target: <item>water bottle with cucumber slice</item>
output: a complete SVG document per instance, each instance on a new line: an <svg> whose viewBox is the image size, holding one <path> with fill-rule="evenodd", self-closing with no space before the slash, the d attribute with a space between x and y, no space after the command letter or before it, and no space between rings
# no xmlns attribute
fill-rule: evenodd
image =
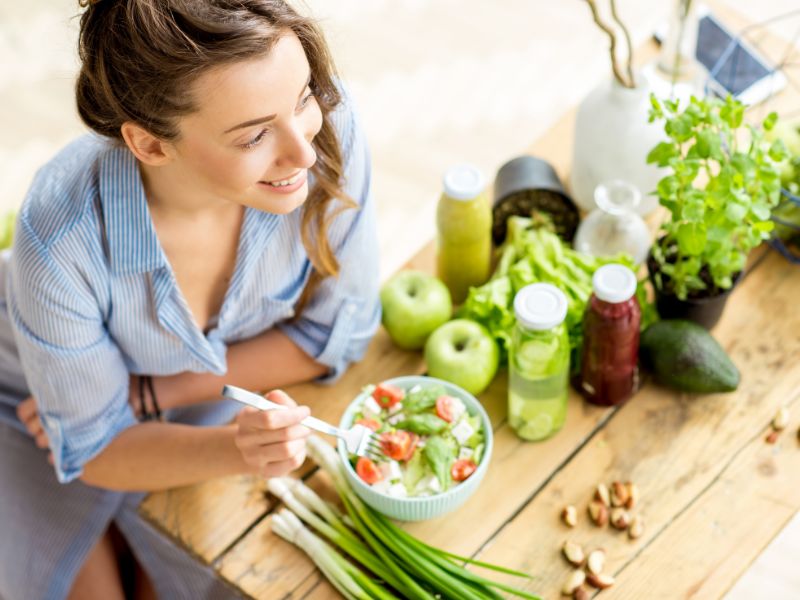
<svg viewBox="0 0 800 600"><path fill-rule="evenodd" d="M564 322L567 310L567 299L563 292L551 284L535 283L522 288L515 297L514 306L517 323L513 333L509 356L509 395L508 416L510 425L521 439L534 441L546 439L561 429L565 420L567 407L570 349L567 331Z"/></svg>

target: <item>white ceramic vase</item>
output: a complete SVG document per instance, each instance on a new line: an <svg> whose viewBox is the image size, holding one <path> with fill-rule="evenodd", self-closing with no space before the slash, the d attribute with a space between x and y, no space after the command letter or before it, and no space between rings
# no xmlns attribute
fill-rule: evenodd
<svg viewBox="0 0 800 600"><path fill-rule="evenodd" d="M647 154L660 140L664 139L663 124L648 122L650 89L640 76L638 88L627 88L621 85L613 78L604 81L587 95L578 108L576 123L571 178L571 189L574 201L584 210L589 211L595 209L594 190L601 183L613 180L625 180L635 185L641 193L642 201L637 211L641 215L649 215L658 205L657 197L653 195L659 179L666 174L664 170L646 163Z"/></svg>

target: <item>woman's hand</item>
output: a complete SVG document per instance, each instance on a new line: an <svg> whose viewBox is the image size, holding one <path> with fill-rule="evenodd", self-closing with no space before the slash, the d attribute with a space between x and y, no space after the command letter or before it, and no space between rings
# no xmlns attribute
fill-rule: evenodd
<svg viewBox="0 0 800 600"><path fill-rule="evenodd" d="M310 433L309 429L298 423L310 414L310 410L306 406L297 407L296 403L284 392L277 390L265 395L268 400L291 407L284 410L261 411L251 408L244 408L236 418L237 431L235 435L235 443L247 465L255 472L266 478L284 475L302 465L306 455L306 438Z"/></svg>
<svg viewBox="0 0 800 600"><path fill-rule="evenodd" d="M36 446L41 449L49 449L49 440L46 433L43 428L39 414L36 400L33 396L29 396L18 405L16 410L18 418L23 424L34 439ZM49 451L47 459L50 464L54 464L53 452Z"/></svg>
<svg viewBox="0 0 800 600"><path fill-rule="evenodd" d="M20 420L34 439L36 446L42 449L49 449L49 441L41 422L35 398L30 396L18 404L16 409L17 415Z"/></svg>

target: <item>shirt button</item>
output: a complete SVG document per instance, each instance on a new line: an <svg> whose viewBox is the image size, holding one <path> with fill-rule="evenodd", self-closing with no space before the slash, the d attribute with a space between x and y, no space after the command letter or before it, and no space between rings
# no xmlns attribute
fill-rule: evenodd
<svg viewBox="0 0 800 600"><path fill-rule="evenodd" d="M347 304L344 310L346 315L351 316L355 313L356 307L352 304Z"/></svg>

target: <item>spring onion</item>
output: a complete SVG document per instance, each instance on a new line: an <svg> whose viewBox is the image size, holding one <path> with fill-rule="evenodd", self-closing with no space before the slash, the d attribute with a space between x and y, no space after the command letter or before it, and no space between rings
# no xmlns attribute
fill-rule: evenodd
<svg viewBox="0 0 800 600"><path fill-rule="evenodd" d="M498 572L531 579L528 574L449 553L422 542L364 503L351 489L345 477L342 463L334 449L322 440L312 437L308 443L308 454L330 476L345 508L345 513L321 498L301 481L288 478L276 478L269 481L267 488L288 507L273 517L273 529L280 535L303 549L345 598L387 600L398 597L425 600L437 598L450 598L460 600L494 600L503 597L498 590L523 598L537 600L538 596L486 578L466 569L461 563L472 563ZM327 542L305 527L301 521L321 535Z"/></svg>

